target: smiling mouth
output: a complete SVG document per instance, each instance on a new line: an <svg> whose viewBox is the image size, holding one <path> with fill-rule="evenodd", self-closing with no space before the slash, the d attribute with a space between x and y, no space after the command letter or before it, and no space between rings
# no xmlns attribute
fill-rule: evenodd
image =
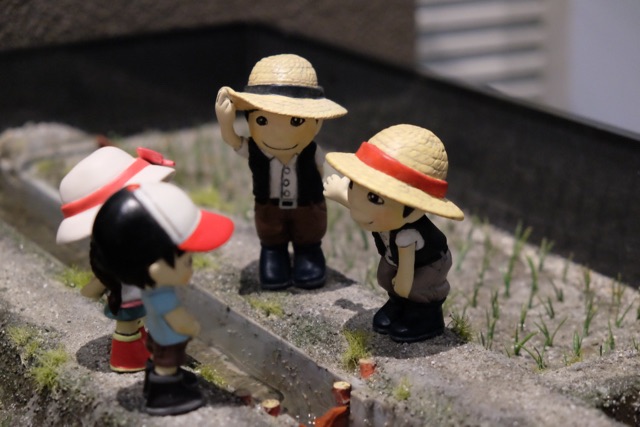
<svg viewBox="0 0 640 427"><path fill-rule="evenodd" d="M279 148L273 147L269 145L265 142L263 140L263 144L267 147L273 150L283 151L290 150L291 150L297 147L298 145L299 144L295 144L294 146L287 148Z"/></svg>

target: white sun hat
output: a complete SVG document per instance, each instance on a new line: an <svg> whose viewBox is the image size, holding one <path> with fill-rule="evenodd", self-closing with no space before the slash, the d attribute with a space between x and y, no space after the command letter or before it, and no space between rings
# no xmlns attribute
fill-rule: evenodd
<svg viewBox="0 0 640 427"><path fill-rule="evenodd" d="M229 218L197 207L185 192L175 185L163 182L127 186L142 206L169 236L172 242L182 250L192 252L204 252L215 249L223 244L230 238L234 228L234 224Z"/></svg>
<svg viewBox="0 0 640 427"><path fill-rule="evenodd" d="M135 183L157 182L169 179L176 172L172 167L175 162L165 159L161 154L147 148L139 147L137 151L139 157L135 158L117 147L108 146L98 149L82 160L64 177L60 184L59 190L62 204L61 208L64 218L57 231L56 242L62 244L73 242L90 236L96 214L108 197L127 185Z"/></svg>

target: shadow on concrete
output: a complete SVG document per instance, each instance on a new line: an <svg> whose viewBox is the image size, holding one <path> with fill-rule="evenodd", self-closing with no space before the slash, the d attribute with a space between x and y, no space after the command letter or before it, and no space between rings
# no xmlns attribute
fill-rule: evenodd
<svg viewBox="0 0 640 427"><path fill-rule="evenodd" d="M139 381L130 386L120 388L116 395L116 399L121 406L126 410L130 412L136 412L145 413L145 399L143 395L143 381ZM203 395L205 402L204 406L233 405L241 406L242 404L233 394L205 381L200 376L198 379L198 386Z"/></svg>
<svg viewBox="0 0 640 427"><path fill-rule="evenodd" d="M341 287L350 286L356 283L339 272L327 267L327 277L325 285L320 288L312 290L301 289L291 286L280 290L267 292L281 292L285 291L294 294L310 292L317 293L327 291L331 291ZM248 264L241 270L239 284L240 282L239 295L246 295L265 292L261 287L259 281L258 264L258 260L254 260Z"/></svg>
<svg viewBox="0 0 640 427"><path fill-rule="evenodd" d="M389 336L376 333L372 331L372 322L373 316L378 309L363 310L352 303L354 310L359 312L349 319L344 325L344 329L351 330L361 330L371 332L370 344L371 352L373 357L386 357L398 359L404 359L421 358L451 350L454 348L464 344L453 332L446 328L444 334L421 342L406 344L397 343L391 340Z"/></svg>
<svg viewBox="0 0 640 427"><path fill-rule="evenodd" d="M112 372L109 366L109 362L111 347L111 334L108 334L90 341L81 347L76 353L76 359L79 364L94 372Z"/></svg>

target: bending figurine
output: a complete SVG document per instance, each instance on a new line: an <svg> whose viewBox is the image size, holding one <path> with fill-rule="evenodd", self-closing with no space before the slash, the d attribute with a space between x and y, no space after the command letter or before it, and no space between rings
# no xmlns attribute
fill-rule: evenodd
<svg viewBox="0 0 640 427"><path fill-rule="evenodd" d="M327 153L327 162L346 177L331 175L325 182L325 196L349 208L351 217L364 229L373 233L376 246L381 257L377 272L378 284L388 292L389 299L373 316L373 330L382 334L389 334L392 340L399 342L421 341L443 333L444 325L442 305L451 289L446 275L453 264L445 235L428 219L425 212L455 220L464 220L464 214L455 204L446 199L448 160L444 146L437 136L428 130L413 125L396 125L383 130L361 145L356 153Z"/></svg>
<svg viewBox="0 0 640 427"><path fill-rule="evenodd" d="M307 60L296 55L284 54L264 58L254 65L244 92L237 92L228 87L220 88L216 101L216 113L224 141L248 160L253 178L253 192L255 200L255 226L261 245L259 265L259 277L262 288L268 290L282 289L292 285L306 289L322 287L326 278L325 258L321 248L321 241L326 232L327 215L322 183L324 155L313 140L321 128L324 119L337 118L348 113L343 107L324 97L323 89L318 84L315 70ZM250 138L242 137L236 134L233 125L237 110L243 110L249 125ZM293 246L293 272L288 249L289 241Z"/></svg>
<svg viewBox="0 0 640 427"><path fill-rule="evenodd" d="M197 321L181 304L176 294L176 287L188 285L192 276L192 252L204 252L217 248L229 239L233 230L233 223L228 218L197 208L185 193L176 186L166 183L149 183L128 186L111 196L97 214L94 224L91 243L91 266L97 277L111 291L110 308L117 313L122 290L121 283L127 283L142 289L142 297L147 313L147 324L153 356L153 367L145 377L146 412L153 415L172 415L194 410L203 404L203 398L195 383L180 366L186 362L186 347L189 340L198 335L200 327Z"/></svg>
<svg viewBox="0 0 640 427"><path fill-rule="evenodd" d="M81 240L90 236L95 216L108 197L128 184L169 180L175 172L173 168L174 162L164 159L161 154L146 148L138 147L138 159L118 148L109 146L98 149L79 162L61 181L59 190L62 203L61 208L64 218L58 229L56 239L58 244L65 244ZM133 286L122 284L122 302L117 314L110 310L107 303L104 308L104 315L116 322L111 342L110 369L116 372L135 372L143 370L150 355L145 346L146 336L143 320L146 314L141 298L140 290ZM80 291L84 296L95 299L100 298L106 291L105 285L94 279Z"/></svg>

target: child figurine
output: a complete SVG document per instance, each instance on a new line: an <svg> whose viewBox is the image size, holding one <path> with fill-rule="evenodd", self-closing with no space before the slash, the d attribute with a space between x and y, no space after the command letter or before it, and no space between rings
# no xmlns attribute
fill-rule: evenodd
<svg viewBox="0 0 640 427"><path fill-rule="evenodd" d="M234 228L230 219L210 212L198 209L184 192L174 185L162 182L130 185L114 194L102 207L95 218L91 243L91 266L97 277L111 291L110 307L114 312L118 311L123 282L142 289L142 297L147 313L147 324L153 356L153 366L145 379L146 411L152 415L174 415L194 410L203 404L203 395L180 367L185 362L187 342L199 334L200 327L197 321L181 304L176 294L176 287L188 285L192 276L192 252L204 252L217 248L229 239Z"/></svg>
<svg viewBox="0 0 640 427"><path fill-rule="evenodd" d="M441 141L430 131L416 126L403 124L389 127L362 144L355 154L345 153L327 153L327 162L344 175L344 179L332 174L325 182L325 196L348 207L352 218L364 229L372 232L381 258L377 272L378 284L388 292L389 300L373 316L373 330L388 335L396 342L420 342L444 332L442 305L450 290L446 275L453 264L445 235L424 215L429 213L455 220L464 220L464 213L454 204L445 198L447 187L446 177L448 166L447 154Z"/></svg>
<svg viewBox="0 0 640 427"><path fill-rule="evenodd" d="M119 148L108 146L97 150L81 161L62 179L59 190L62 203L62 210L64 218L57 231L57 244L65 244L80 240L90 236L95 216L106 199L127 184L149 182L156 182L170 179L175 172L173 168L174 162L164 159L161 154L146 148L138 148L138 158L133 157ZM122 303L117 315L105 304L104 315L116 321L115 330L111 340L110 368L116 372L135 372L143 370L150 355L145 346L146 334L142 321L146 314L141 298L140 290L134 286L122 285ZM94 280L82 289L82 294L87 297L97 299L105 293L106 289L100 282Z"/></svg>
<svg viewBox="0 0 640 427"><path fill-rule="evenodd" d="M321 128L324 119L339 118L347 113L343 107L324 97L323 89L318 84L315 70L306 59L291 53L263 58L254 66L244 92L237 92L228 87L220 88L216 101L216 113L223 139L241 155L247 158L252 172L255 203L255 225L261 245L259 272L261 287L266 290L282 289L292 285L306 290L323 286L326 278L325 258L321 248L321 240L326 232L327 216L322 184L324 155L313 140ZM244 110L249 126L250 138L237 136L233 126L237 110ZM292 242L294 255L292 272L288 248L288 242Z"/></svg>

